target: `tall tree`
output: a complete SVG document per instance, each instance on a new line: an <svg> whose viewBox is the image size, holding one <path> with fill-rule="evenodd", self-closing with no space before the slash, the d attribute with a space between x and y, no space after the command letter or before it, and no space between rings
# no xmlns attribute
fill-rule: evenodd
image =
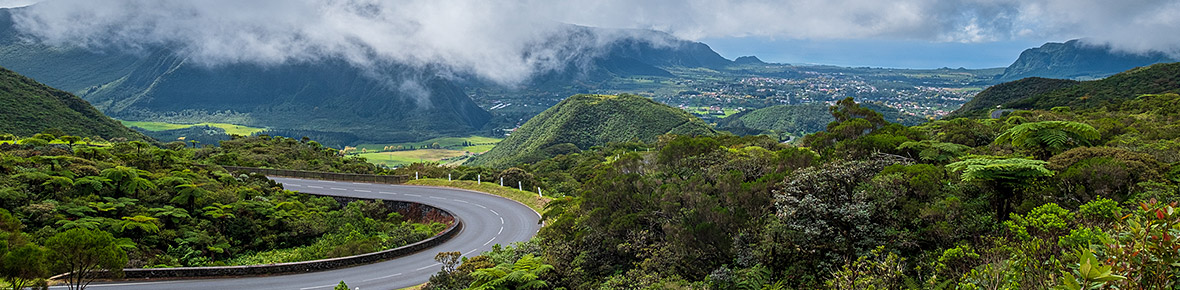
<svg viewBox="0 0 1180 290"><path fill-rule="evenodd" d="M12 289L22 289L33 284L38 280L48 277L48 270L45 250L41 247L31 243L27 243L20 246L16 247L0 257L0 274Z"/></svg>
<svg viewBox="0 0 1180 290"><path fill-rule="evenodd" d="M1053 172L1045 167L1048 163L1044 161L1019 158L998 159L986 158L974 158L945 165L949 170L962 172L961 179L965 182L984 182L991 185L997 190L993 198L993 204L995 208L997 221L1004 219L1010 211L1010 203L1016 195L1016 189L1020 186L1028 183L1037 178L1052 176Z"/></svg>
<svg viewBox="0 0 1180 290"><path fill-rule="evenodd" d="M52 269L61 272L71 273L65 279L68 289L73 290L85 289L96 277L97 272L105 270L115 275L122 275L121 269L128 263L127 254L118 245L116 240L110 233L80 228L75 228L57 234L46 240L45 245L50 251L48 258L53 261Z"/></svg>

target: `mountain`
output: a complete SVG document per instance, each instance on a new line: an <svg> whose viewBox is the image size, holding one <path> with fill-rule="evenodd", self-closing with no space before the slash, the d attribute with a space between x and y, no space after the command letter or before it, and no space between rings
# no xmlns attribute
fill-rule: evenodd
<svg viewBox="0 0 1180 290"><path fill-rule="evenodd" d="M637 29L612 29L569 25L564 33L551 40L549 46L562 47L578 44L608 43L601 47L584 47L575 53L582 56L570 60L559 69L545 72L533 77L528 88L549 88L562 87L585 82L595 83L610 80L617 77L647 76L670 77L675 76L663 68L676 67L720 69L734 64L703 43L684 40L663 32Z"/></svg>
<svg viewBox="0 0 1180 290"><path fill-rule="evenodd" d="M27 137L40 133L47 129L56 128L69 135L83 137L101 137L105 139L124 138L130 140L152 140L147 137L102 114L87 102L69 93L45 85L6 69L0 67L0 133L4 133Z"/></svg>
<svg viewBox="0 0 1180 290"><path fill-rule="evenodd" d="M1161 52L1154 52L1143 54L1138 54L1114 51L1109 45L1091 45L1075 39L1062 43L1047 43L1040 47L1028 49L1022 52L1019 58L997 78L1001 81L1009 81L1032 77L1084 80L1089 80L1103 78L1133 68L1159 63L1180 61Z"/></svg>
<svg viewBox="0 0 1180 290"><path fill-rule="evenodd" d="M772 134L784 140L792 136L801 136L812 133L826 130L826 126L836 119L830 115L827 103L808 103L806 104L780 105L741 112L727 117L718 121L717 128L743 135ZM865 108L869 108L882 114L887 121L910 126L922 123L927 121L920 117L903 113L896 109L876 103L868 102L859 104Z"/></svg>
<svg viewBox="0 0 1180 290"><path fill-rule="evenodd" d="M611 142L626 142L631 141L654 142L657 136L665 134L698 135L713 135L717 133L707 124L684 111L636 95L622 94L618 95L575 95L546 110L525 123L488 152L473 159L469 164L492 167L507 167L522 163L533 163L556 155L575 152Z"/></svg>
<svg viewBox="0 0 1180 290"><path fill-rule="evenodd" d="M180 123L219 122L304 132L327 135L347 134L356 142L393 142L419 140L448 135L465 135L481 128L491 117L490 113L478 107L457 85L429 70L396 65L366 71L340 61L299 62L265 66L245 63L211 66L191 62L174 50L163 47L152 47L137 51L102 51L71 47L52 47L23 40L13 26L10 10L0 10L0 64L48 84L77 94L108 115L119 119L161 121Z"/></svg>
<svg viewBox="0 0 1180 290"><path fill-rule="evenodd" d="M1006 109L1040 109L1044 110L1065 106L1075 109L1093 108L1122 102L1146 94L1180 93L1180 63L1162 63L1130 70L1099 80L1079 82L1075 81L1039 78L1030 78L994 86L979 93L973 99L947 117L981 117L996 106Z"/></svg>
<svg viewBox="0 0 1180 290"><path fill-rule="evenodd" d="M766 63L755 56L741 56L734 60L734 64L766 64Z"/></svg>

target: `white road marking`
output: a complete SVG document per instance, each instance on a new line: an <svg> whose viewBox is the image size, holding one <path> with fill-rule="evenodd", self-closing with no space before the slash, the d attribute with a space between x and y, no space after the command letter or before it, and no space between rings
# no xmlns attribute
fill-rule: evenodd
<svg viewBox="0 0 1180 290"><path fill-rule="evenodd" d="M378 192L384 194L397 195L397 193L392 192L380 191Z"/></svg>
<svg viewBox="0 0 1180 290"><path fill-rule="evenodd" d="M370 193L373 191L365 190L354 190L352 191L359 192L363 192Z"/></svg>
<svg viewBox="0 0 1180 290"><path fill-rule="evenodd" d="M445 200L446 198L439 197L435 196L431 196L428 198L434 199Z"/></svg>
<svg viewBox="0 0 1180 290"><path fill-rule="evenodd" d="M501 215L500 220L502 224L505 224L505 221L503 217Z"/></svg>
<svg viewBox="0 0 1180 290"><path fill-rule="evenodd" d="M398 273L394 274L385 276L378 277L364 280L361 281L363 282L367 282L377 280L394 277L402 275L404 273Z"/></svg>
<svg viewBox="0 0 1180 290"><path fill-rule="evenodd" d="M476 206L482 208L487 209L487 207L479 204L475 204Z"/></svg>
<svg viewBox="0 0 1180 290"><path fill-rule="evenodd" d="M313 188L321 189L324 187L318 186L310 185L306 187Z"/></svg>
<svg viewBox="0 0 1180 290"><path fill-rule="evenodd" d="M505 227L501 226L497 234L498 235L500 235L504 229L504 228Z"/></svg>
<svg viewBox="0 0 1180 290"><path fill-rule="evenodd" d="M341 188L332 187L328 189L334 190L338 190L342 191L347 189Z"/></svg>
<svg viewBox="0 0 1180 290"><path fill-rule="evenodd" d="M333 287L339 284L333 284L335 285L330 285L320 286L310 287L300 288L300 290L306 290L311 289L324 288Z"/></svg>
<svg viewBox="0 0 1180 290"><path fill-rule="evenodd" d="M479 249L473 249L469 251L465 253L464 252L464 256L469 255L474 252L478 250Z"/></svg>
<svg viewBox="0 0 1180 290"><path fill-rule="evenodd" d="M435 267L440 265L442 264L436 263L435 264L428 266L423 267L416 269L416 271L420 271L425 269Z"/></svg>
<svg viewBox="0 0 1180 290"><path fill-rule="evenodd" d="M455 199L451 199L454 201L465 203L470 203L470 202L463 200Z"/></svg>
<svg viewBox="0 0 1180 290"><path fill-rule="evenodd" d="M493 237L493 238L483 244L485 246L491 243L491 242L495 240L495 237Z"/></svg>
<svg viewBox="0 0 1180 290"><path fill-rule="evenodd" d="M298 187L302 187L302 185L296 184L283 184L286 186Z"/></svg>
<svg viewBox="0 0 1180 290"><path fill-rule="evenodd" d="M492 213L497 215L498 217L500 214L494 210L490 210Z"/></svg>
<svg viewBox="0 0 1180 290"><path fill-rule="evenodd" d="M416 197L421 197L421 195L411 194L406 194L404 195Z"/></svg>

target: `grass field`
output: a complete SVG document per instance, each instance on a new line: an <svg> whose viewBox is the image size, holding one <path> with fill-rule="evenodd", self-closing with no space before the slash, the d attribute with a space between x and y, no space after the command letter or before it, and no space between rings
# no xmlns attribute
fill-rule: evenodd
<svg viewBox="0 0 1180 290"><path fill-rule="evenodd" d="M358 156L366 158L370 163L379 164L383 164L391 167L409 164L417 162L438 162L444 159L452 158L466 155L465 151L446 149L419 149L419 150L367 153L358 154Z"/></svg>
<svg viewBox="0 0 1180 290"><path fill-rule="evenodd" d="M483 153L490 149L495 145L479 145L463 147L464 141L474 144L479 144L498 143L503 139L477 136L471 136L467 137L448 137L436 138L419 142L384 144L361 144L357 146L357 150L364 149L371 151L381 151L388 146L401 146L409 148L419 148L423 146L428 146L437 143L444 149L470 151L473 153Z"/></svg>
<svg viewBox="0 0 1180 290"><path fill-rule="evenodd" d="M209 126L224 129L227 134L249 136L262 131L266 129L225 123L213 123L183 124L177 124L162 122L132 121L120 121L124 125L130 127L138 127L150 131L160 131L182 129L197 126Z"/></svg>
<svg viewBox="0 0 1180 290"><path fill-rule="evenodd" d="M365 158L371 163L393 167L419 162L440 162L447 159L465 156L467 151L476 154L487 152L503 139L476 136L468 137L449 137L437 138L419 142L384 144L361 144L356 147L358 151L362 149L370 153L362 153L357 155ZM387 147L419 148L431 145L438 142L440 149L423 149L382 152ZM443 163L454 164L462 163L466 158ZM464 146L465 142L476 145Z"/></svg>

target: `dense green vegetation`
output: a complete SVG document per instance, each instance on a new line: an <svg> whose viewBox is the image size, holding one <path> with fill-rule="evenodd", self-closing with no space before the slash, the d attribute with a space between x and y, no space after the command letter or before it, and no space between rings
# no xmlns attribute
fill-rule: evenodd
<svg viewBox="0 0 1180 290"><path fill-rule="evenodd" d="M23 262L8 265L35 265L6 273L10 284L19 285L69 270L92 269L92 265L64 263L90 260L74 256L95 254L105 258L101 268L235 265L290 262L352 255L397 247L430 237L447 227L441 223L419 224L405 219L380 202L357 201L343 204L335 199L287 191L277 184L258 174L232 174L216 164L308 169L342 172L375 172L376 167L361 160L341 158L336 149L323 148L313 142L270 136L240 137L213 148L194 149L182 142L172 142L161 149L141 141L123 142L101 147L29 141L39 138L53 139L46 133L17 144L0 144L0 258ZM70 281L75 285L86 281Z"/></svg>
<svg viewBox="0 0 1180 290"><path fill-rule="evenodd" d="M0 132L21 136L30 136L50 129L59 132L55 135L71 135L94 139L117 139L146 141L150 139L139 133L122 126L116 121L105 116L85 101L69 93L52 88L0 67Z"/></svg>
<svg viewBox="0 0 1180 290"><path fill-rule="evenodd" d="M1007 109L1033 109L1048 110L1058 107L1066 107L1074 109L1087 109L1120 103L1144 94L1180 93L1180 63L1165 63L1139 68L1120 73L1101 80L1080 82L1053 79L1033 78L997 85L978 94L975 98L953 113L950 117L982 117L997 106Z"/></svg>
<svg viewBox="0 0 1180 290"><path fill-rule="evenodd" d="M717 128L741 135L756 135L765 134L775 136L784 141L794 137L799 137L824 130L834 119L828 111L828 105L821 103L809 103L809 104L773 106L750 111L746 111L730 116L718 121ZM883 114L885 120L909 126L916 125L927 121L917 116L902 113L895 109L877 104L861 104Z"/></svg>
<svg viewBox="0 0 1180 290"><path fill-rule="evenodd" d="M431 279L430 289L481 289L490 281L512 285L542 285L535 289L858 289L1174 289L1180 287L1179 216L1175 209L1180 195L1180 95L1155 94L1089 109L1016 111L1000 119L952 119L909 127L888 122L881 114L846 99L831 107L832 122L821 132L804 137L797 148L765 136L662 136L652 143L613 143L510 168L522 181L562 195L547 205L541 233L512 259L491 259L504 249L461 260L456 257ZM447 168L418 165L417 171L446 176L490 171L476 167Z"/></svg>
<svg viewBox="0 0 1180 290"><path fill-rule="evenodd" d="M951 119L961 117L987 117L992 110L999 106L1006 108L1002 105L1012 102L1075 85L1081 82L1069 80L1033 77L1000 84L990 87L979 93L964 105L947 116Z"/></svg>
<svg viewBox="0 0 1180 290"><path fill-rule="evenodd" d="M372 174L377 174L380 170L376 165L366 162L364 158L350 157L344 157L342 150L326 147L305 137L299 140L285 137L273 137L265 135L260 135L249 137L236 136L231 140L221 141L220 146L199 148L193 152L195 158L218 165L288 169L293 170L319 171L349 173Z"/></svg>
<svg viewBox="0 0 1180 290"><path fill-rule="evenodd" d="M666 134L701 135L715 135L715 131L707 124L681 110L657 103L649 99L635 95L623 94L618 96L610 95L574 95L531 119L488 152L471 160L468 164L498 168L503 168L522 163L533 163L553 156L575 152L611 142L626 142L630 141L653 142L657 136Z"/></svg>

